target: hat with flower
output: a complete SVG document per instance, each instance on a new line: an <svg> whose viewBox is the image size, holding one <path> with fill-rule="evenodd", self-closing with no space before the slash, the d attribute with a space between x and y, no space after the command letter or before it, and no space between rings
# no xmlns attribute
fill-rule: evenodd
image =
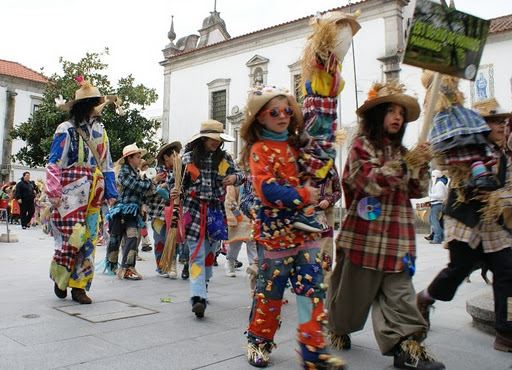
<svg viewBox="0 0 512 370"><path fill-rule="evenodd" d="M373 108L381 104L388 103L393 103L402 106L405 110L405 122L415 121L419 117L420 111L420 107L416 98L406 94L404 94L405 86L395 81L390 81L386 83L374 83L371 89L369 90L367 99L362 106L359 107L356 112L359 117L363 117L364 113Z"/></svg>
<svg viewBox="0 0 512 370"><path fill-rule="evenodd" d="M120 115L124 115L124 112L121 106L122 100L116 95L102 95L98 88L92 85L90 81L85 80L83 76L74 77L79 87L75 92L74 99L67 102L61 95L55 99L56 105L60 110L66 111L70 111L74 104L82 100L92 98L99 98L98 104L95 108L96 114L101 114L101 110L108 104L112 104L116 106L116 112Z"/></svg>

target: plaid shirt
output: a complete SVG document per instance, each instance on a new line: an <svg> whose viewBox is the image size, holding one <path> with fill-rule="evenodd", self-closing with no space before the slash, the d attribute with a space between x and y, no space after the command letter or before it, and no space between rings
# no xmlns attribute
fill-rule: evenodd
<svg viewBox="0 0 512 370"><path fill-rule="evenodd" d="M169 201L163 198L157 193L155 187L154 191L150 192L145 197L144 203L148 208L148 217L151 219L157 219L164 220L164 210L165 206L169 205ZM169 183L172 178L172 170L166 170L164 166L159 165L156 170L158 174L164 171L167 173L167 178L166 182Z"/></svg>
<svg viewBox="0 0 512 370"><path fill-rule="evenodd" d="M226 152L224 152L224 158L216 169L212 169L212 160L211 155L203 159L203 168L199 171L192 161L192 152L187 152L183 154L182 163L185 169L183 173L182 189L183 205L183 216L185 221L186 237L188 241L193 243L198 241L200 234L201 217L200 212L200 201L208 202L208 207L214 207L221 210L226 219L225 213L224 204L226 190L221 181L228 175L236 175L236 180L235 185L241 185L245 179L245 175L236 166L231 156ZM174 178L170 178L169 186L171 190L174 186Z"/></svg>
<svg viewBox="0 0 512 370"><path fill-rule="evenodd" d="M482 133L490 131L489 127L483 118L477 113L460 105L455 105L450 108L442 111L436 114L433 121L433 126L429 134L429 140L434 147L439 143L448 139L461 135L468 135Z"/></svg>
<svg viewBox="0 0 512 370"><path fill-rule="evenodd" d="M399 272L405 269L402 259L407 253L413 259L416 255L414 219L410 198L419 198L425 195L428 187L428 172L426 168L420 170L420 179L412 179L404 169L401 163L402 156L399 152L392 155L390 146L385 146L384 151L375 149L365 137L361 136L355 139L349 152L343 175L342 182L347 210L347 215L343 222L342 229L337 239L337 245L345 250L352 263L370 269L388 272ZM364 219L359 216L357 210L359 200L368 196L376 197L381 205L381 214L376 220L370 221Z"/></svg>
<svg viewBox="0 0 512 370"><path fill-rule="evenodd" d="M444 217L444 227L445 243L455 240L466 242L471 248L476 249L481 243L484 253L490 253L497 252L506 248L512 247L512 235L496 222L485 222L481 221L476 227L472 228L453 218L446 215ZM512 163L510 153L507 153L507 162L506 181L509 185L512 180ZM499 162L498 159L492 169L495 174L498 173ZM494 148L494 152L495 158L499 158L502 153Z"/></svg>
<svg viewBox="0 0 512 370"><path fill-rule="evenodd" d="M124 163L120 169L117 181L121 189L120 194L116 203L127 204L131 203L136 204L141 208L146 191L147 193L152 187L152 181L148 179L142 179L137 171L128 164Z"/></svg>

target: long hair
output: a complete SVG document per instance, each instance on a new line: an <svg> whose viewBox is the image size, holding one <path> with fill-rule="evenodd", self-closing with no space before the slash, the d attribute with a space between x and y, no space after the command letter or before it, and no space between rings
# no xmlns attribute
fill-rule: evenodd
<svg viewBox="0 0 512 370"><path fill-rule="evenodd" d="M192 160L196 167L200 169L206 168L205 167L204 159L208 157L208 153L206 150L204 145L205 137L202 137L187 144L185 148L185 152L192 152ZM224 157L226 152L223 150L224 142L221 142L221 144L212 155L212 168L216 169Z"/></svg>
<svg viewBox="0 0 512 370"><path fill-rule="evenodd" d="M252 145L261 140L261 134L264 126L258 121L258 116L260 112L267 108L270 101L274 99L285 100L289 99L284 95L279 95L270 100L257 113L254 118L247 115L245 117L246 124L254 120L250 125L246 131L241 133L241 137L244 141L245 145L241 152L241 158L240 160L244 167L249 168L249 157ZM300 136L303 127L299 127L298 123L294 116L292 116L288 128L288 142L295 147L299 146Z"/></svg>
<svg viewBox="0 0 512 370"><path fill-rule="evenodd" d="M384 150L384 137L390 139L393 150L399 150L403 153L405 149L402 144L402 140L405 133L406 127L405 120L397 134L386 134L384 130L384 119L391 104L392 103L384 103L376 106L363 113L358 134L361 136L365 136L376 149Z"/></svg>
<svg viewBox="0 0 512 370"><path fill-rule="evenodd" d="M82 99L73 104L70 111L70 118L73 122L76 127L79 124L84 121L88 121L90 118L94 108L95 107L100 104L101 98L99 97L90 98Z"/></svg>

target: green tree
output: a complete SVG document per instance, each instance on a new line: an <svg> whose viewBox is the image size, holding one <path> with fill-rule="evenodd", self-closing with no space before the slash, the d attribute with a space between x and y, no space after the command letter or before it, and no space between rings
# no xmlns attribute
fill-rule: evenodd
<svg viewBox="0 0 512 370"><path fill-rule="evenodd" d="M39 109L30 118L11 131L11 138L24 140L26 144L15 156L18 161L32 167L44 166L48 156L54 132L58 125L67 119L67 113L57 109L55 99L61 95L68 101L74 99L74 92L79 88L74 78L80 75L97 87L105 95L118 95L123 101L124 116L117 115L111 105L103 110L101 121L105 125L109 138L112 157L115 160L121 156L123 147L134 142L140 147L147 149L149 153L155 153L160 143L156 138L156 132L161 125L158 121L145 118L141 114L145 107L155 102L158 97L155 89L151 89L140 84L135 86L135 79L131 74L119 80L115 88L104 73L108 65L102 62L102 57L108 54L108 47L102 53L88 53L76 63L60 58L63 74L54 74L48 78L49 82L46 87Z"/></svg>

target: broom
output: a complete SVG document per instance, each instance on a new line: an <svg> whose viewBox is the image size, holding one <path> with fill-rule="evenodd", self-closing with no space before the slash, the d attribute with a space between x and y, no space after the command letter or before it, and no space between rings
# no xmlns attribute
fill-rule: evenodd
<svg viewBox="0 0 512 370"><path fill-rule="evenodd" d="M179 200L171 200L171 205L164 210L164 212L171 212L170 217L166 214L166 239L159 265L161 271L167 273L171 271L172 262L175 257L175 253L178 234L178 221L180 204ZM175 181L175 188L180 189L182 180L182 163L179 155L174 155L173 164L173 173Z"/></svg>

